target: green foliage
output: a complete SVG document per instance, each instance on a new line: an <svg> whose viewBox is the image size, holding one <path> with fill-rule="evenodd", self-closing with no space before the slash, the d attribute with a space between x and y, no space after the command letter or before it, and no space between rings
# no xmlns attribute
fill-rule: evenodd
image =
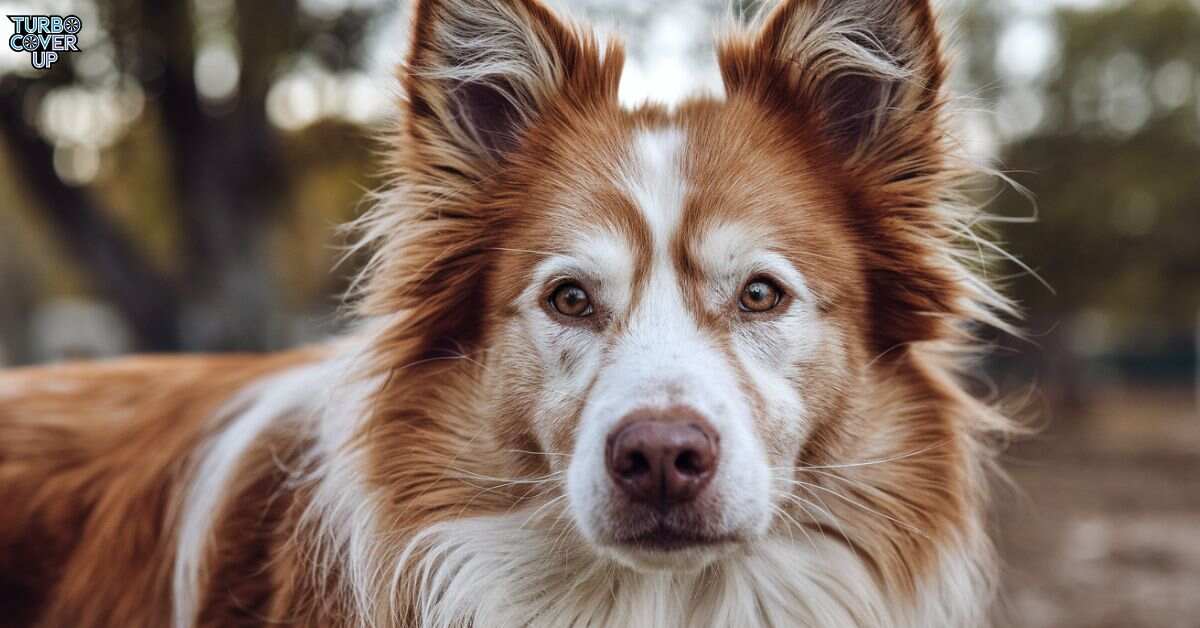
<svg viewBox="0 0 1200 628"><path fill-rule="evenodd" d="M1017 170L1013 177L1034 192L1039 210L1037 223L1006 228L1010 250L1040 273L1055 288L1055 295L1028 278L1016 282L1015 291L1042 330L1070 319L1083 311L1101 312L1110 323L1115 350L1154 351L1153 342L1186 336L1194 327L1200 301L1200 14L1187 2L1138 2L1094 12L1065 11L1055 15L1060 44L1058 63L1035 88L1046 116L1031 135L1012 141L1002 150L1002 163ZM1003 196L995 206L999 214L1029 214L1027 201L1014 193Z"/></svg>

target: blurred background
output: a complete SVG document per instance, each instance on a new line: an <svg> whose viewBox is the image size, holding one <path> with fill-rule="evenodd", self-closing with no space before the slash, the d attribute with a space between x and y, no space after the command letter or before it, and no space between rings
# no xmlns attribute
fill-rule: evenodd
<svg viewBox="0 0 1200 628"><path fill-rule="evenodd" d="M1032 270L997 269L1027 313L1028 341L1002 339L983 377L1002 398L1015 398L1040 431L1004 455L1016 489L1001 491L998 524L1007 577L997 623L1005 627L1200 627L1200 313L1200 0L946 0L938 4L949 20L962 138L975 157L995 164L1035 199L1002 185L977 192L990 211L1013 220L999 230L1006 247ZM2 14L74 14L81 18L80 48L47 71L32 70L29 54L0 49L0 365L21 365L149 351L271 350L320 338L338 329L339 296L356 267L353 259L333 269L344 243L335 226L360 212L366 192L380 184L377 135L396 100L393 72L408 37L404 0L126 0L0 1ZM551 0L552 4L626 39L631 57L621 86L623 101L680 100L696 89L720 90L710 39L715 17L755 8L752 1Z"/></svg>

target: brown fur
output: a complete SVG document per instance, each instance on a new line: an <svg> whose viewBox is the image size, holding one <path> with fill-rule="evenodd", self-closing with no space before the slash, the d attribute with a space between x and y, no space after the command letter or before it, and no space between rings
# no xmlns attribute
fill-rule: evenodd
<svg viewBox="0 0 1200 628"><path fill-rule="evenodd" d="M973 323L994 321L1004 303L965 284L954 254L962 246L959 220L948 208L958 176L944 131L944 61L927 1L897 0L878 44L910 74L886 87L824 67L830 57L797 52L795 25L826 2L791 0L772 13L760 33L729 36L719 48L727 100L694 100L672 111L652 106L625 112L616 101L623 52L570 29L534 0L495 0L521 19L548 61L531 83L518 80L465 84L439 70L456 62L436 28L454 17L449 0L424 0L415 7L414 46L400 75L407 97L391 157L393 188L363 224L375 255L360 284L360 314L382 323L366 350L362 381L373 381L365 419L346 447L365 460L364 487L375 500L381 546L398 555L414 534L438 522L544 504L560 492L554 485L503 482L496 479L551 477L572 445L586 396L550 426L529 419L543 380L529 351L506 334L534 264L565 247L572 224L601 223L633 243L633 309L646 291L652 248L651 228L616 182L635 133L674 125L689 137L684 168L690 181L682 223L669 248L693 316L728 356L730 319L702 304L703 271L694 259L699 240L713 226L736 221L769 231L778 251L804 275L837 336L794 385L806 395L816 426L793 460L805 497L843 524L832 529L807 520L794 501L784 505L795 522L845 543L868 563L888 593L908 602L937 568L942 549L961 544L986 553L979 535L989 440L1010 425L964 392L955 375ZM219 410L235 393L265 376L324 358L319 350L268 357L150 359L18 371L0 376L0 618L0 626L161 626L170 623L171 575L180 504L200 454L226 425ZM355 624L337 561L315 563L326 550L307 519L315 485L296 480L321 471L310 424L282 417L250 447L224 491L207 557L199 623L210 626L276 624L327 625ZM382 609L386 618L414 624L415 579L400 586L406 597ZM738 383L761 416L765 403L741 369ZM771 454L792 456L787 442L762 435ZM628 312L602 312L618 334ZM838 466L863 460L889 460L888 465ZM559 358L567 366L579 358L565 351Z"/></svg>
<svg viewBox="0 0 1200 628"><path fill-rule="evenodd" d="M137 358L101 365L74 365L11 371L0 377L0 492L5 511L0 518L0 600L5 610L0 621L11 626L161 626L169 623L169 594L174 518L186 471L198 447L218 429L216 409L238 388L267 374L316 358L310 351L268 357L174 358ZM257 550L260 542L250 540L248 549Z"/></svg>

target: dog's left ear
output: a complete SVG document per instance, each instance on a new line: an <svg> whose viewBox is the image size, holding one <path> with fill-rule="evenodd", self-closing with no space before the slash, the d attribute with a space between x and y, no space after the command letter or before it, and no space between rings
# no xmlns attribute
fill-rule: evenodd
<svg viewBox="0 0 1200 628"><path fill-rule="evenodd" d="M720 67L729 94L747 93L817 126L851 168L871 170L877 178L882 167L894 178L906 175L896 170L906 158L910 159L938 134L936 114L945 72L934 21L928 0L785 0L769 15L759 33L729 37L719 47Z"/></svg>

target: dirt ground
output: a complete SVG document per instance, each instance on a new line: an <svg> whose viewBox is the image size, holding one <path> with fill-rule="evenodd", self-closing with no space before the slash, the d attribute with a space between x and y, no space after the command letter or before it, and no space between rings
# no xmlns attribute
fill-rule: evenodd
<svg viewBox="0 0 1200 628"><path fill-rule="evenodd" d="M1116 389L1093 401L1081 418L1052 422L1042 434L1009 450L1004 463L1017 489L1001 492L999 514L999 546L1007 570L997 625L1015 628L1200 628L1200 419L1194 390L1182 387L1174 390Z"/></svg>

